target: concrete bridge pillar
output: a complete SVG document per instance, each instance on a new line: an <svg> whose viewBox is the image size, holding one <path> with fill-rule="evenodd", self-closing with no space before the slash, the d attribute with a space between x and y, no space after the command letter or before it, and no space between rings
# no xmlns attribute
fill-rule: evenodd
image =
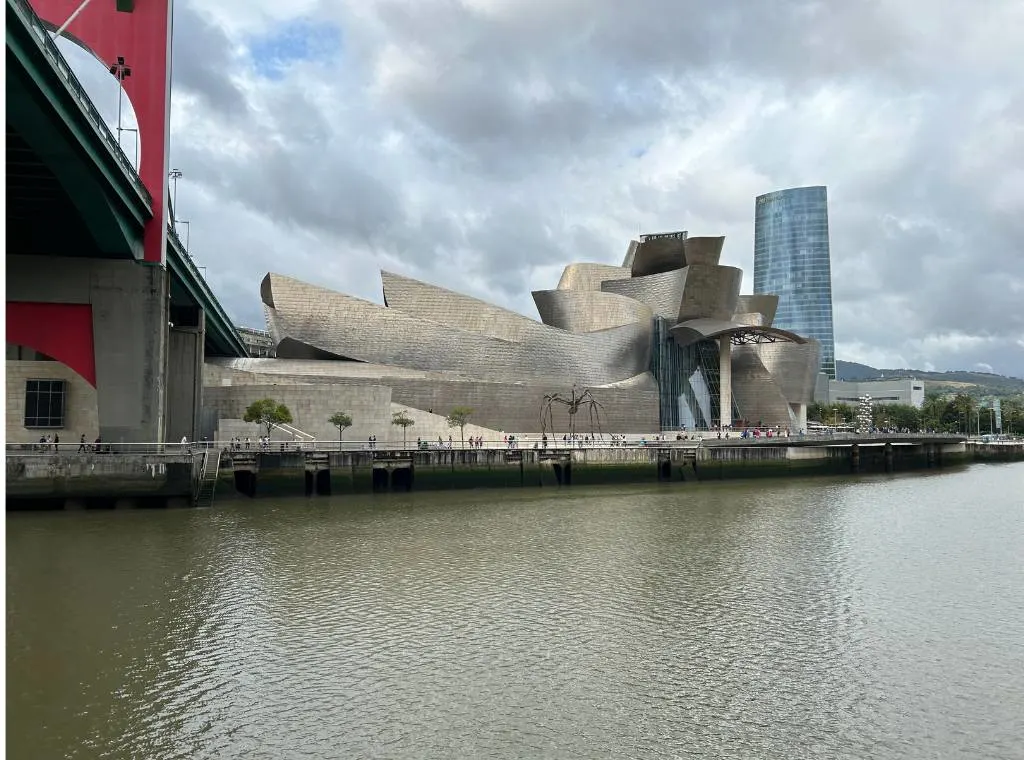
<svg viewBox="0 0 1024 760"><path fill-rule="evenodd" d="M164 267L130 261L37 255L7 254L6 259L7 283L7 341L37 350L65 364L96 389L97 430L75 430L91 440L98 433L106 443L164 441L165 382L169 312L169 274Z"/></svg>
<svg viewBox="0 0 1024 760"><path fill-rule="evenodd" d="M158 442L164 439L165 372L166 365L169 304L167 270L158 266L148 266L131 262L103 262L93 268L89 296L92 307L96 368L96 381L100 434L105 442Z"/></svg>
<svg viewBox="0 0 1024 760"><path fill-rule="evenodd" d="M168 340L166 385L165 434L168 441L179 441L183 435L194 441L201 438L201 421L203 378L203 368L205 357L205 314L201 308L187 309L172 309Z"/></svg>

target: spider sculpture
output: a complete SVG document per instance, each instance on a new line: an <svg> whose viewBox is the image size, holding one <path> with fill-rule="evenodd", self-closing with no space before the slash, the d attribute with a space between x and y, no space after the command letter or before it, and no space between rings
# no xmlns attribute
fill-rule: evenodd
<svg viewBox="0 0 1024 760"><path fill-rule="evenodd" d="M600 415L604 407L596 400L589 389L585 388L579 392L574 385L568 398L559 393L549 394L544 396L541 412L542 433L545 435L554 434L553 409L556 404L566 407L569 420L569 436L574 436L576 432L576 416L582 407L587 407L590 421L590 432L598 436L602 436Z"/></svg>

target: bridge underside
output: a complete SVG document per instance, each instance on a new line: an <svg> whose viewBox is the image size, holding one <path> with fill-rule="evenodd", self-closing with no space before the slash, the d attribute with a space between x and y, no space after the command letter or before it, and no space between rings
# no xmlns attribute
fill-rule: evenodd
<svg viewBox="0 0 1024 760"><path fill-rule="evenodd" d="M68 256L104 257L81 214L56 176L8 122L6 140L6 238L8 246L28 255L47 255L59 250Z"/></svg>

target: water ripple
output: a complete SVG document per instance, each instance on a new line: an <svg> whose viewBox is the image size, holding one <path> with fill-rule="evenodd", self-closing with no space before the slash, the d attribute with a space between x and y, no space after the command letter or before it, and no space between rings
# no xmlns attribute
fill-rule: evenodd
<svg viewBox="0 0 1024 760"><path fill-rule="evenodd" d="M923 476L658 488L447 494L226 505L209 511L8 515L8 751L13 758L503 758L507 757L718 758L1012 758L1024 743L1024 496L1024 466L1010 465Z"/></svg>

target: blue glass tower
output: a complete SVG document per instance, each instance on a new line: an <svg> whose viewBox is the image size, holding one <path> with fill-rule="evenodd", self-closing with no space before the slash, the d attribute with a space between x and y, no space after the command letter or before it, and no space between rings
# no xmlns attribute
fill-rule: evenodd
<svg viewBox="0 0 1024 760"><path fill-rule="evenodd" d="M758 196L755 202L754 269L754 293L759 294L778 294L779 302L773 325L818 340L821 345L821 371L832 379L836 378L833 321L827 198L826 186L814 186L781 190Z"/></svg>

